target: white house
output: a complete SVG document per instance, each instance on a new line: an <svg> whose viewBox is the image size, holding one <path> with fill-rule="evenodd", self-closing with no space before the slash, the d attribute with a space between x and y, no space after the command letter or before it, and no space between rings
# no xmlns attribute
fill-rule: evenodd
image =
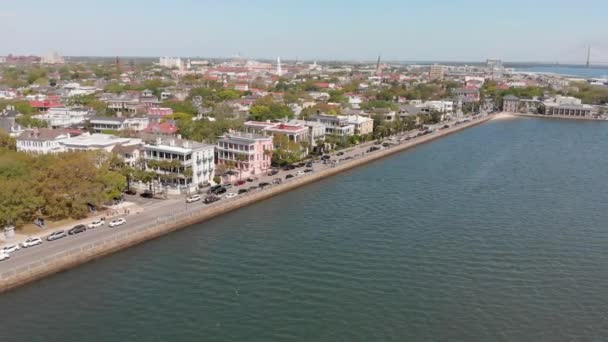
<svg viewBox="0 0 608 342"><path fill-rule="evenodd" d="M146 164L146 169L155 172L158 177L158 185L170 193L189 193L197 190L199 185L207 184L212 182L214 175L214 156L215 146L173 137L158 137L153 141L147 142L143 148L143 158ZM176 161L179 166L167 168L160 164L152 161L161 162L171 162Z"/></svg>
<svg viewBox="0 0 608 342"><path fill-rule="evenodd" d="M149 117L95 117L91 118L90 122L94 131L98 133L102 132L104 130L109 130L120 131L124 130L141 131L147 127L149 123Z"/></svg>
<svg viewBox="0 0 608 342"><path fill-rule="evenodd" d="M113 150L116 145L130 146L134 145L138 145L142 143L142 139L130 138L122 138L107 134L96 133L92 134L85 134L78 136L65 139L59 142L65 151L80 151L103 150L110 152Z"/></svg>
<svg viewBox="0 0 608 342"><path fill-rule="evenodd" d="M77 108L57 107L55 108L50 108L45 114L35 115L34 118L47 122L47 126L55 128L60 127L68 127L73 125L77 125L85 122L93 113L90 109L86 108Z"/></svg>
<svg viewBox="0 0 608 342"><path fill-rule="evenodd" d="M360 135L373 134L374 120L368 117L357 115L347 115L347 123L354 125L355 129L355 134Z"/></svg>
<svg viewBox="0 0 608 342"><path fill-rule="evenodd" d="M36 154L58 153L63 151L63 145L60 143L71 137L67 131L58 129L38 128L33 129L28 129L22 132L16 139L16 145L17 151Z"/></svg>

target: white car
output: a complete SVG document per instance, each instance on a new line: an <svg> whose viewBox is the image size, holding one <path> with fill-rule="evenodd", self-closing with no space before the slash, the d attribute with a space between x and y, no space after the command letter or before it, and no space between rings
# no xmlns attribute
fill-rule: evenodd
<svg viewBox="0 0 608 342"><path fill-rule="evenodd" d="M38 245L42 243L42 239L38 237L33 237L29 238L21 243L21 247L26 248Z"/></svg>
<svg viewBox="0 0 608 342"><path fill-rule="evenodd" d="M119 218L114 220L113 220L109 223L109 227L116 227L122 225L126 223L126 220L123 218Z"/></svg>
<svg viewBox="0 0 608 342"><path fill-rule="evenodd" d="M199 195L193 195L186 198L186 203L190 203L194 202L199 201L201 200L201 196Z"/></svg>
<svg viewBox="0 0 608 342"><path fill-rule="evenodd" d="M303 171L298 171L296 174L296 176L300 176L305 174L305 172Z"/></svg>
<svg viewBox="0 0 608 342"><path fill-rule="evenodd" d="M9 254L16 251L20 249L19 245L8 245L0 249L0 253L5 253Z"/></svg>
<svg viewBox="0 0 608 342"><path fill-rule="evenodd" d="M97 220L96 220L87 225L87 228L96 228L104 225L104 221L99 219Z"/></svg>
<svg viewBox="0 0 608 342"><path fill-rule="evenodd" d="M225 198L229 199L230 198L236 197L238 195L235 193L227 193L225 196Z"/></svg>
<svg viewBox="0 0 608 342"><path fill-rule="evenodd" d="M10 254L2 252L0 252L0 261L2 261L10 258Z"/></svg>

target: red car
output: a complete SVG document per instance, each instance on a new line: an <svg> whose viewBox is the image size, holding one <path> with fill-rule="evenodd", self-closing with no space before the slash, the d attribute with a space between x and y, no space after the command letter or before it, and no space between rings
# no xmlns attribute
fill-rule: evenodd
<svg viewBox="0 0 608 342"><path fill-rule="evenodd" d="M238 180L240 181L236 181L234 184L234 186L238 186L242 185L246 183L246 181L242 180Z"/></svg>

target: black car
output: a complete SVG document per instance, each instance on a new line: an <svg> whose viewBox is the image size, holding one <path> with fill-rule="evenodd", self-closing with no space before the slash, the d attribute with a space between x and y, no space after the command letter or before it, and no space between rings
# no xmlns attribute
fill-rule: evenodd
<svg viewBox="0 0 608 342"><path fill-rule="evenodd" d="M211 186L207 191L207 194L211 194L218 190L218 189L222 188L222 185L213 185L215 186Z"/></svg>
<svg viewBox="0 0 608 342"><path fill-rule="evenodd" d="M385 148L390 146L390 144L385 142L385 143L382 144L383 148L384 146Z"/></svg>
<svg viewBox="0 0 608 342"><path fill-rule="evenodd" d="M302 167L306 165L306 163L302 162L301 162L297 164L298 167Z"/></svg>
<svg viewBox="0 0 608 342"><path fill-rule="evenodd" d="M204 203L206 204L210 204L215 202L219 200L220 200L220 198L216 196L210 195L212 196L208 196L204 199Z"/></svg>
<svg viewBox="0 0 608 342"><path fill-rule="evenodd" d="M268 173L269 176L273 176L279 173L279 170L274 169L272 170Z"/></svg>
<svg viewBox="0 0 608 342"><path fill-rule="evenodd" d="M247 193L249 191L246 189L239 189L238 191L238 195L239 194Z"/></svg>
<svg viewBox="0 0 608 342"><path fill-rule="evenodd" d="M381 148L374 146L370 147L367 151L369 154L369 152L373 152L378 150Z"/></svg>
<svg viewBox="0 0 608 342"><path fill-rule="evenodd" d="M87 229L85 225L80 224L75 226L68 231L68 234L71 235L77 234L83 232L85 232Z"/></svg>
<svg viewBox="0 0 608 342"><path fill-rule="evenodd" d="M263 183L259 183L259 187L262 188L267 186L271 184L267 182L261 182Z"/></svg>
<svg viewBox="0 0 608 342"><path fill-rule="evenodd" d="M217 195L225 193L227 190L226 188L222 186L223 187L217 188L217 189L212 192Z"/></svg>
<svg viewBox="0 0 608 342"><path fill-rule="evenodd" d="M282 183L282 179L280 178L277 178L273 179L272 183L275 184L280 184Z"/></svg>
<svg viewBox="0 0 608 342"><path fill-rule="evenodd" d="M305 169L304 172L307 173L313 172L313 169Z"/></svg>
<svg viewBox="0 0 608 342"><path fill-rule="evenodd" d="M341 151L337 153L337 156L340 156L344 155L344 152Z"/></svg>
<svg viewBox="0 0 608 342"><path fill-rule="evenodd" d="M323 155L321 158L321 160L328 160L332 157L329 155Z"/></svg>
<svg viewBox="0 0 608 342"><path fill-rule="evenodd" d="M152 192L147 191L140 194L140 196L144 198L153 198L154 196Z"/></svg>
<svg viewBox="0 0 608 342"><path fill-rule="evenodd" d="M306 163L306 167L312 167L313 166L313 162L311 161L310 161Z"/></svg>
<svg viewBox="0 0 608 342"><path fill-rule="evenodd" d="M290 174L289 174L285 176L285 179L289 179L294 177L294 175Z"/></svg>
<svg viewBox="0 0 608 342"><path fill-rule="evenodd" d="M251 191L259 188L257 187L259 186L252 185L254 186L250 186L249 189L249 191Z"/></svg>

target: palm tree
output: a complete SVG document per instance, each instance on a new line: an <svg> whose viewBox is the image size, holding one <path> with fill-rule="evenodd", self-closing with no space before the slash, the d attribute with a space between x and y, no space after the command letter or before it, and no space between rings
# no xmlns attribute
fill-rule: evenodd
<svg viewBox="0 0 608 342"><path fill-rule="evenodd" d="M237 164L239 172L239 180L241 180L242 171L244 163L249 160L248 155L244 154L237 154L235 157L236 161L237 159Z"/></svg>

